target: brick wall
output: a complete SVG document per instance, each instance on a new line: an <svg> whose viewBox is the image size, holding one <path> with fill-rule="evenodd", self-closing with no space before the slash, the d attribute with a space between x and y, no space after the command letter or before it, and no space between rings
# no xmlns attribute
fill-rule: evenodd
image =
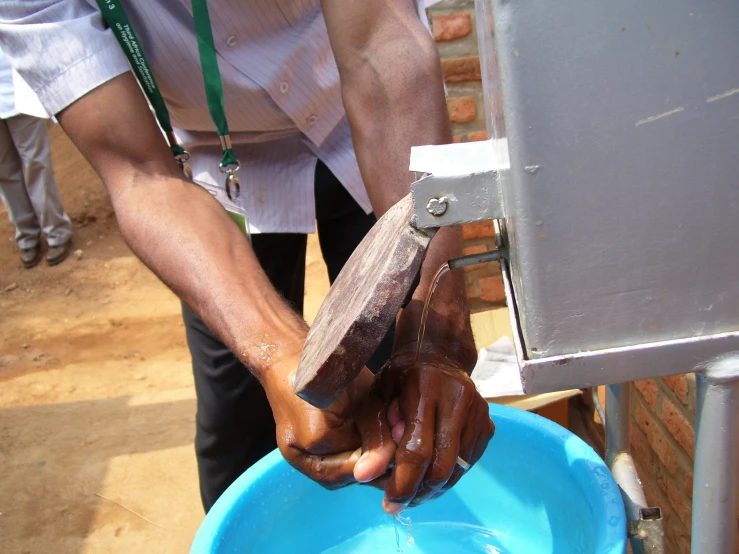
<svg viewBox="0 0 739 554"><path fill-rule="evenodd" d="M694 448L695 386L695 375L690 375L635 381L631 394L632 404L631 447L643 483L648 503L662 507L666 526L666 552L680 554L690 554L691 505L693 480L692 468Z"/></svg>
<svg viewBox="0 0 739 554"><path fill-rule="evenodd" d="M476 28L474 2L470 0L444 0L429 8L429 18L435 40L437 44L448 94L448 108L455 142L463 142L487 139L480 64Z"/></svg>
<svg viewBox="0 0 739 554"><path fill-rule="evenodd" d="M428 9L433 34L437 44L448 94L447 104L455 142L479 141L487 138L474 8L474 0L444 0ZM497 263L466 268L466 282L472 312L480 311L504 305L505 301L501 276ZM481 253L495 248L492 222L487 221L463 226L465 245L465 254Z"/></svg>
<svg viewBox="0 0 739 554"><path fill-rule="evenodd" d="M666 553L671 554L690 554L693 472L695 400L695 374L658 379L649 379L634 382L631 391L631 413L630 440L632 453L649 505L661 507L665 523ZM578 423L570 428L603 455L605 445L603 428L588 395L583 395L570 405L570 420ZM600 402L605 403L605 387L599 387Z"/></svg>

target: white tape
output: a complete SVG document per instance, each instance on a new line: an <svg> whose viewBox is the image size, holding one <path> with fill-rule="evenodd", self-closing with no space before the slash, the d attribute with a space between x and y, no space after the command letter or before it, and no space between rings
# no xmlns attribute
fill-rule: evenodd
<svg viewBox="0 0 739 554"><path fill-rule="evenodd" d="M510 168L507 140L503 139L441 145L433 145L413 147L411 153L409 171L433 174L439 176L464 175Z"/></svg>

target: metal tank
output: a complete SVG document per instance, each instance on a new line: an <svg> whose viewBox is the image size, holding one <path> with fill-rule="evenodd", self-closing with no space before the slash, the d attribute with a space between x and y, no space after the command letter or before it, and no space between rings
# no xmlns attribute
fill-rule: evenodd
<svg viewBox="0 0 739 554"><path fill-rule="evenodd" d="M739 1L653 0L531 2L518 0L476 0L476 5L490 149L474 145L454 145L458 152L475 148L491 157L486 167L428 176L412 186L417 227L434 227L495 218L505 250L502 266L524 390L532 393L609 384L606 418L609 463L624 493L635 552L662 552L659 513L647 508L628 451L628 387L630 380L699 371L693 522L693 554L735 552L738 464L739 368ZM439 199L453 209L438 210Z"/></svg>

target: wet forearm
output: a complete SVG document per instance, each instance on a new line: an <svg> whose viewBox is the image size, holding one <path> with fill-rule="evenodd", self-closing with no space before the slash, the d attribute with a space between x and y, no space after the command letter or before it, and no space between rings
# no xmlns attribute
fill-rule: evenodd
<svg viewBox="0 0 739 554"><path fill-rule="evenodd" d="M470 315L466 293L464 271L450 271L441 276L430 305L422 345L422 351L441 355L452 360L469 373L474 366L477 356L470 323ZM423 264L419 284L413 295L411 302L404 308L398 318L394 347L396 351L412 349L416 349L423 306L437 271L448 259L462 255L462 237L460 228L445 228L438 231L432 242Z"/></svg>

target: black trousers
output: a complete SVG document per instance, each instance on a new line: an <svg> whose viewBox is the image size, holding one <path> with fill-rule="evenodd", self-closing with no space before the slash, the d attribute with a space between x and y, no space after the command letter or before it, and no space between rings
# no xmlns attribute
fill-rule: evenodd
<svg viewBox="0 0 739 554"><path fill-rule="evenodd" d="M250 466L277 447L275 423L265 393L260 384L222 342L213 334L196 314L183 304L183 316L188 344L191 354L197 398L196 434L195 443L202 502L207 512L223 492ZM375 222L374 216L365 213L323 163L318 161L315 178L315 196L318 233L321 250L332 283L348 258ZM252 236L252 246L261 265L273 285L301 315L303 306L307 236L303 234L261 234ZM376 373L390 355L392 344L392 329L367 364Z"/></svg>

